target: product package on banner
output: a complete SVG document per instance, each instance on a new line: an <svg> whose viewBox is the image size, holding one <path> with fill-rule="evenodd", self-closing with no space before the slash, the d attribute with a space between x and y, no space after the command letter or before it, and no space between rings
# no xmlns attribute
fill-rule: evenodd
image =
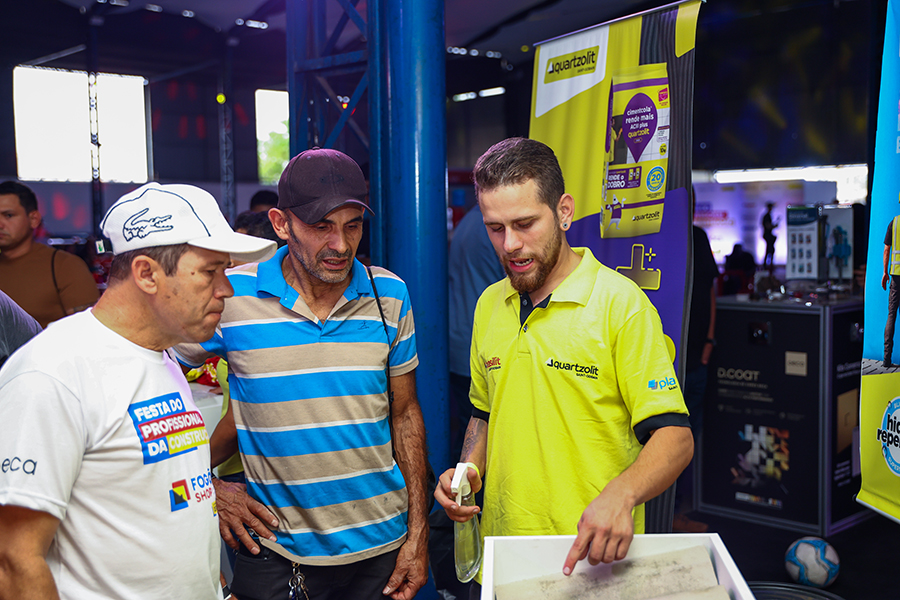
<svg viewBox="0 0 900 600"><path fill-rule="evenodd" d="M865 323L861 386L859 439L862 488L857 497L858 502L900 522L900 371L896 367L900 361L900 344L895 344L897 335L895 324L900 298L900 234L900 180L895 176L900 170L900 120L897 115L900 104L900 0L888 1L879 102L870 221L865 298Z"/></svg>
<svg viewBox="0 0 900 600"><path fill-rule="evenodd" d="M669 132L669 110L670 100L666 63L639 66L614 73L610 90L610 127L607 132L606 197L601 215L601 237L633 237L660 231L664 204Z"/></svg>
<svg viewBox="0 0 900 600"><path fill-rule="evenodd" d="M539 44L535 61L530 136L547 144L555 151L565 177L566 191L575 198L575 221L567 234L571 246L588 246L600 261L636 282L659 310L664 331L680 355L691 241L690 203L694 46L700 0L688 0Z"/></svg>

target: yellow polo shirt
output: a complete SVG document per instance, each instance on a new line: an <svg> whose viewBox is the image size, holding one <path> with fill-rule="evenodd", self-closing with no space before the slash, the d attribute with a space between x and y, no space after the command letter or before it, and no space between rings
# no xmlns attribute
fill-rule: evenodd
<svg viewBox="0 0 900 600"><path fill-rule="evenodd" d="M537 307L520 326L520 296L506 279L489 287L480 298L475 312L471 359L471 399L476 410L489 413L486 481L482 528L484 535L534 535L575 534L582 511L611 480L633 463L652 429L668 425L688 426L687 411L665 344L659 314L641 290L632 281L599 263L587 248L574 249L582 258L579 265L554 291L546 308ZM643 505L634 509L635 533L644 532Z"/></svg>

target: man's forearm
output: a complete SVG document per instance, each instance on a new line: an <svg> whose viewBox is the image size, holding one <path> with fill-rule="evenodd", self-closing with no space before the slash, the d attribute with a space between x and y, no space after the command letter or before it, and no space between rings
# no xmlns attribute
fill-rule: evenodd
<svg viewBox="0 0 900 600"><path fill-rule="evenodd" d="M486 455L488 432L488 424L485 420L475 417L471 417L466 431L460 458L460 462L470 462L476 465L482 477L485 475L486 463Z"/></svg>
<svg viewBox="0 0 900 600"><path fill-rule="evenodd" d="M59 520L49 514L11 505L0 505L0 600L58 600L59 595L49 567L45 558L58 528Z"/></svg>
<svg viewBox="0 0 900 600"><path fill-rule="evenodd" d="M426 465L427 457L424 422L415 391L415 372L403 376L391 378L395 396L395 400L392 407L392 416L393 426L392 439L397 463L400 468L406 483L409 499L408 523L411 535L427 535L427 507L428 503L426 485L427 469Z"/></svg>
<svg viewBox="0 0 900 600"><path fill-rule="evenodd" d="M689 463L693 455L693 440L690 428L671 426L656 430L640 452L635 462L606 486L625 492L632 498L631 504L635 506L642 504L662 493L673 483Z"/></svg>
<svg viewBox="0 0 900 600"><path fill-rule="evenodd" d="M410 536L416 535L427 536L427 507L428 503L426 486L427 470L426 464L427 458L424 423L418 404L414 411L407 409L402 417L394 420L393 442L397 461L405 480L409 498L408 524Z"/></svg>
<svg viewBox="0 0 900 600"><path fill-rule="evenodd" d="M59 600L59 595L48 565L43 557L34 557L33 560L11 564L0 560L0 600Z"/></svg>

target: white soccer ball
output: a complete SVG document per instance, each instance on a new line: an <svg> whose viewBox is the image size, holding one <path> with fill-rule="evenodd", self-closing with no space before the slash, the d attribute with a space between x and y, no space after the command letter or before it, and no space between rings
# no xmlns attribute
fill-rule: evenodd
<svg viewBox="0 0 900 600"><path fill-rule="evenodd" d="M798 539L791 544L785 554L785 566L788 573L794 581L802 584L819 588L824 588L830 585L837 578L840 568L840 559L834 548L822 538L809 536Z"/></svg>

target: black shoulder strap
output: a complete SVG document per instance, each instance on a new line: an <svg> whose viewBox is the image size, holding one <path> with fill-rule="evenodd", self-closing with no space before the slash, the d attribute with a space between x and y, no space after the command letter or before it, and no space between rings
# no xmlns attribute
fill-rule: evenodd
<svg viewBox="0 0 900 600"><path fill-rule="evenodd" d="M389 405L392 405L393 401L393 393L391 389L390 360L390 350L391 342L388 327L378 292L375 283L373 275L370 268L366 265L366 270L370 280L385 332L388 339L388 353L386 363L387 389Z"/></svg>
<svg viewBox="0 0 900 600"><path fill-rule="evenodd" d="M388 418L389 424L389 429L391 433L391 439L393 437L392 407L394 398L391 386L390 361L390 350L391 342L386 320L373 275L370 268L366 265L366 270L372 286L373 291L388 342L388 352L386 362L386 373L387 391L389 406ZM392 444L392 454L394 454L393 443Z"/></svg>
<svg viewBox="0 0 900 600"><path fill-rule="evenodd" d="M388 342L390 346L389 332L380 299L370 267L366 266L366 270L371 283L378 308L385 332L388 337Z"/></svg>

